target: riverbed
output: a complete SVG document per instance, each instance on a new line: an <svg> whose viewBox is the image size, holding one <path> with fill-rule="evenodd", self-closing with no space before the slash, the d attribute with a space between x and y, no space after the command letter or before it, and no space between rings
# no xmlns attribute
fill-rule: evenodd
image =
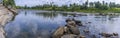
<svg viewBox="0 0 120 38"><path fill-rule="evenodd" d="M35 10L19 10L18 13L12 21L7 24L6 23L5 29L7 36L5 37L10 38L51 38L52 33L60 26L63 26L67 23L64 21L68 18L74 18L81 21L83 25L84 26L79 26L80 34L84 36L86 36L86 38L93 38L94 34L96 37L96 38L100 38L103 37L98 34L102 32L112 33L116 33L120 34L120 29L119 31L120 27L120 24L119 26L120 22L120 16L119 14L115 15L100 15L92 13L75 13L75 14L71 12L72 13L58 12L43 11ZM83 30L88 30L91 32L89 33L84 33ZM76 15L76 17L71 17L74 15Z"/></svg>

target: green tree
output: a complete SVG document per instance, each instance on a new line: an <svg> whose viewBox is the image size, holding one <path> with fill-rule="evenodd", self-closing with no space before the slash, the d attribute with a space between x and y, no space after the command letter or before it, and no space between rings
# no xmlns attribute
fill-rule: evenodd
<svg viewBox="0 0 120 38"><path fill-rule="evenodd" d="M90 7L94 7L94 4L95 3L91 2L89 3Z"/></svg>
<svg viewBox="0 0 120 38"><path fill-rule="evenodd" d="M62 10L67 11L68 7L67 5L62 5L61 9L62 7Z"/></svg>
<svg viewBox="0 0 120 38"><path fill-rule="evenodd" d="M71 3L69 8L71 12L72 10L72 12L77 10L80 9L80 5L79 5L75 3L72 4Z"/></svg>
<svg viewBox="0 0 120 38"><path fill-rule="evenodd" d="M102 10L108 10L108 6L106 5L102 5L101 8L98 9Z"/></svg>
<svg viewBox="0 0 120 38"><path fill-rule="evenodd" d="M105 5L105 1L102 1L102 5Z"/></svg>
<svg viewBox="0 0 120 38"><path fill-rule="evenodd" d="M95 2L95 8L101 9L99 8L101 8L101 4L98 0L98 2Z"/></svg>
<svg viewBox="0 0 120 38"><path fill-rule="evenodd" d="M109 7L112 8L116 6L117 5L113 2L110 2Z"/></svg>
<svg viewBox="0 0 120 38"><path fill-rule="evenodd" d="M3 0L3 5L7 7L10 6L13 8L15 7L15 3L14 0Z"/></svg>
<svg viewBox="0 0 120 38"><path fill-rule="evenodd" d="M52 5L52 10L56 11L56 8L59 6L55 5Z"/></svg>

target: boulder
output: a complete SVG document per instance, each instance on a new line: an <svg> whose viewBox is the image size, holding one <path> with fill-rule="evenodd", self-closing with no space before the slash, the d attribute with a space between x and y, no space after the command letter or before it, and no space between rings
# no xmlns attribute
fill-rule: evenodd
<svg viewBox="0 0 120 38"><path fill-rule="evenodd" d="M83 24L81 23L76 24L79 26L83 26Z"/></svg>
<svg viewBox="0 0 120 38"><path fill-rule="evenodd" d="M79 29L76 27L73 27L69 28L69 30L72 34L79 35L80 33Z"/></svg>
<svg viewBox="0 0 120 38"><path fill-rule="evenodd" d="M68 22L73 20L69 18L64 21Z"/></svg>
<svg viewBox="0 0 120 38"><path fill-rule="evenodd" d="M76 24L81 23L81 21L79 20L74 20Z"/></svg>
<svg viewBox="0 0 120 38"><path fill-rule="evenodd" d="M114 36L118 36L118 33L113 33Z"/></svg>
<svg viewBox="0 0 120 38"><path fill-rule="evenodd" d="M70 32L68 27L65 26L64 29L64 34L71 34L71 32Z"/></svg>
<svg viewBox="0 0 120 38"><path fill-rule="evenodd" d="M79 20L77 20L73 19L73 20L77 25L82 26L82 22Z"/></svg>
<svg viewBox="0 0 120 38"><path fill-rule="evenodd" d="M66 34L68 35L64 35L60 38L76 38L77 36L78 35L70 34Z"/></svg>
<svg viewBox="0 0 120 38"><path fill-rule="evenodd" d="M77 38L85 38L85 36L79 35L78 34Z"/></svg>
<svg viewBox="0 0 120 38"><path fill-rule="evenodd" d="M83 32L87 33L91 33L90 32L89 30L83 30Z"/></svg>
<svg viewBox="0 0 120 38"><path fill-rule="evenodd" d="M68 23L67 21L67 26L72 26L76 27L76 23L73 21L69 21Z"/></svg>
<svg viewBox="0 0 120 38"><path fill-rule="evenodd" d="M60 27L53 33L52 38L60 38L63 34L64 36L64 27Z"/></svg>

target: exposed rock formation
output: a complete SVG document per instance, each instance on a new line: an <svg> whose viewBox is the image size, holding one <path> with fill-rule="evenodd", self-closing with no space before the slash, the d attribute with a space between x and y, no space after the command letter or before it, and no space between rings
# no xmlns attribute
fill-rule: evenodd
<svg viewBox="0 0 120 38"><path fill-rule="evenodd" d="M6 8L1 4L0 5L0 38L5 38L5 33L4 28L5 24L9 22L11 19L12 21L13 15L14 17L13 13Z"/></svg>
<svg viewBox="0 0 120 38"><path fill-rule="evenodd" d="M60 27L53 33L52 38L60 38L63 34L64 36L64 27Z"/></svg>
<svg viewBox="0 0 120 38"><path fill-rule="evenodd" d="M54 32L52 37L55 38L77 38L77 37L81 38L81 36L77 36L81 34L80 33L78 26L77 28L77 23L82 23L78 21L77 22L73 19L67 19L66 22L68 24L64 25L66 26L60 27Z"/></svg>

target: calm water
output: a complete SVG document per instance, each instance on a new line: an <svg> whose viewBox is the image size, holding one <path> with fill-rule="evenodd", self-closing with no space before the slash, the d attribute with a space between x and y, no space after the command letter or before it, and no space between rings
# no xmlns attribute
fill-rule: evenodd
<svg viewBox="0 0 120 38"><path fill-rule="evenodd" d="M44 38L50 38L50 37L57 27L62 26L63 26L67 23L65 23L65 19L69 18L68 17L73 15L74 14L67 13L57 12L59 13L55 12L46 12L42 11L30 10L21 10L17 13L20 13L16 16L15 16L14 20L8 23L5 28L7 35L6 37L9 38L39 38L37 37L41 38L39 37ZM81 20L84 26L80 26L80 29L79 27L81 34L82 35L83 35L87 37L88 38L92 38L93 35L97 35L95 36L98 38L102 37L98 34L101 32L106 32L111 33L115 32L119 34L120 34L120 29L119 31L120 27L120 16L118 15L105 15L105 16L93 14L88 13L86 14L82 14L84 15L78 14L76 15L79 17L75 17L75 19L80 20ZM84 33L82 30L88 30L91 32L88 34ZM87 23L90 22L92 23Z"/></svg>

